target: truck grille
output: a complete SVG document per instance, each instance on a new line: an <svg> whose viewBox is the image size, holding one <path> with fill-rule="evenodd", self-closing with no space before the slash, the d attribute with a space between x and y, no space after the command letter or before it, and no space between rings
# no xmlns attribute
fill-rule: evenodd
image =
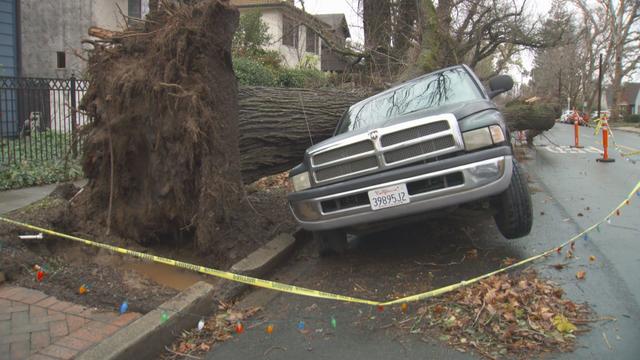
<svg viewBox="0 0 640 360"><path fill-rule="evenodd" d="M374 150L374 144L368 140L363 141L318 154L313 157L313 161L314 165L321 165L333 161Z"/></svg>
<svg viewBox="0 0 640 360"><path fill-rule="evenodd" d="M445 121L439 121L427 124L413 128L408 129L399 131L386 135L381 138L381 143L383 147L387 147L393 145L406 141L433 134L439 132L447 130L450 128L448 123Z"/></svg>
<svg viewBox="0 0 640 360"><path fill-rule="evenodd" d="M377 168L378 166L378 162L375 156L369 157L353 161L316 170L316 177L317 181L324 181L330 179L336 178L348 174L357 173L365 170Z"/></svg>
<svg viewBox="0 0 640 360"><path fill-rule="evenodd" d="M455 145L455 142L452 135L448 135L443 137L430 140L396 150L386 152L384 156L387 163L391 164L396 162L426 154L451 147Z"/></svg>
<svg viewBox="0 0 640 360"><path fill-rule="evenodd" d="M338 144L334 147L311 155L311 167L315 183L321 183L355 176L399 166L411 161L418 161L455 152L463 149L463 144L457 122L454 116L449 114L435 116L374 130L368 134L361 134L349 139L353 142L342 145Z"/></svg>

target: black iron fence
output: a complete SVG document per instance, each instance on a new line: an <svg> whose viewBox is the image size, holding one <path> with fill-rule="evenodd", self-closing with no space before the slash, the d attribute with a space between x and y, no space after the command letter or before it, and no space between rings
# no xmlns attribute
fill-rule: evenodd
<svg viewBox="0 0 640 360"><path fill-rule="evenodd" d="M81 145L81 138L78 131L81 126L91 121L89 117L77 111L77 106L88 88L88 81L72 78L66 79L0 77L0 165L8 165L15 164L25 161L42 161L58 159L68 156L76 156Z"/></svg>

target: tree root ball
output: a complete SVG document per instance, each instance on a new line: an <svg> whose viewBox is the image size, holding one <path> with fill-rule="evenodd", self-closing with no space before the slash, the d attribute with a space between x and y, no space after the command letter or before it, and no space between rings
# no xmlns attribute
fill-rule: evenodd
<svg viewBox="0 0 640 360"><path fill-rule="evenodd" d="M231 41L238 23L238 11L226 1L208 0L191 4L162 2L138 29L129 29L110 41L96 42L89 60L88 75L91 84L81 106L96 120L87 126L83 148L83 169L89 180L87 189L89 200L86 215L104 222L110 231L142 243L186 233L194 235L197 248L209 250L222 249L227 220L237 211L244 194L240 171L237 88L231 60Z"/></svg>

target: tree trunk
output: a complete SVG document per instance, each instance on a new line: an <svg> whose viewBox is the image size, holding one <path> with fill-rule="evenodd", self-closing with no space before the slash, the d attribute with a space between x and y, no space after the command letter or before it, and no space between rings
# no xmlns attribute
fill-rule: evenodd
<svg viewBox="0 0 640 360"><path fill-rule="evenodd" d="M239 92L239 120L241 165L243 181L248 184L264 176L275 174L292 168L302 162L305 149L331 136L339 119L350 106L366 96L362 93L323 89L304 89L257 87L240 87Z"/></svg>
<svg viewBox="0 0 640 360"><path fill-rule="evenodd" d="M241 165L243 181L247 185L262 177L279 173L290 169L303 161L304 152L308 147L332 136L338 121L346 110L353 104L364 98L366 94L357 92L323 89L302 89L259 87L246 87L239 87L239 120ZM554 113L553 109L535 105L519 105L507 107L503 112L510 130L549 130L554 124Z"/></svg>

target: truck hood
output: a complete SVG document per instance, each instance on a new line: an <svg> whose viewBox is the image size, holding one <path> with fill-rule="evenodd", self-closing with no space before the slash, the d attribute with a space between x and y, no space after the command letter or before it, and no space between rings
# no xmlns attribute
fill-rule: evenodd
<svg viewBox="0 0 640 360"><path fill-rule="evenodd" d="M456 118L459 121L471 115L490 109L497 109L495 103L489 100L482 99L480 100L449 104L434 108L422 110L389 119L382 123L376 124L372 126L366 126L355 130L340 134L325 140L310 147L306 150L306 155L312 154L319 149L324 147L332 143L360 134L366 133L375 128L380 128L433 115L448 113L452 113Z"/></svg>

